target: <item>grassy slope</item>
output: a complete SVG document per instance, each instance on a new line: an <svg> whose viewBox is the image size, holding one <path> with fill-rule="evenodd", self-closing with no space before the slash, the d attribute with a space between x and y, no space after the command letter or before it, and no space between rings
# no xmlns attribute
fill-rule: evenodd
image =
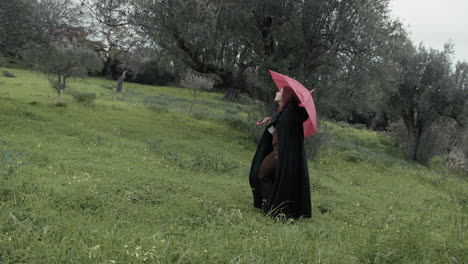
<svg viewBox="0 0 468 264"><path fill-rule="evenodd" d="M218 93L201 94L203 105L196 105L198 114L187 116L189 93L181 89L126 84L132 89L121 97L102 86L114 83L99 79L71 82L75 89L97 92L98 98L94 107L74 103L66 93L63 98L70 102L66 108L51 106L49 97L54 94L44 76L30 71L7 69L16 74L17 78L0 77L0 132L0 153L25 154L14 161L27 164L8 177L0 177L0 263L254 263L465 263L468 258L466 207L468 184L458 178L404 161L388 139L369 131L327 122L322 128L330 139L314 162L309 160L314 215L312 219L279 221L266 218L253 208L247 176L255 145L246 134L219 121L223 116L238 112L245 117L247 106L223 103ZM142 98L154 95L152 111L140 105Z"/></svg>

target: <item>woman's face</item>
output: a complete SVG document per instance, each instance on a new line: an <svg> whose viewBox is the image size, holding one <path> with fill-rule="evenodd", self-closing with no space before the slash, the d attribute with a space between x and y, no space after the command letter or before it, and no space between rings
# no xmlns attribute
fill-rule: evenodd
<svg viewBox="0 0 468 264"><path fill-rule="evenodd" d="M275 95L274 101L280 103L282 98L283 89L279 90L277 93L276 91L276 97Z"/></svg>

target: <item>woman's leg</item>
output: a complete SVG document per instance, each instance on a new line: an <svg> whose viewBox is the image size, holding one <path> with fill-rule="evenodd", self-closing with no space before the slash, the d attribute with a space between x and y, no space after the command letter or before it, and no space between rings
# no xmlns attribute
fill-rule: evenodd
<svg viewBox="0 0 468 264"><path fill-rule="evenodd" d="M264 199L268 199L271 193L273 188L275 168L275 154L276 153L272 152L270 154L266 156L262 162L257 176L259 185L258 184L260 194L263 200Z"/></svg>

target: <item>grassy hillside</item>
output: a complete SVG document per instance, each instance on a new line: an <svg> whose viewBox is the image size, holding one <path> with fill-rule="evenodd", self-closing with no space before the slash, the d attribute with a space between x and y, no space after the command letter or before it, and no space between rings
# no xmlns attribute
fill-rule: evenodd
<svg viewBox="0 0 468 264"><path fill-rule="evenodd" d="M390 139L367 130L357 129L344 124L324 122L319 137L324 142L318 155L309 164L312 189L313 218L296 220L266 218L252 206L251 192L248 183L248 171L256 145L248 131L256 129L245 120L256 121L255 107L248 104L231 104L221 100L222 94L203 93L193 115L187 115L191 96L183 89L126 84L128 90L121 96L108 89L115 83L100 79L77 80L70 83L70 89L97 93L95 104L76 103L68 91L64 96L67 107L57 107L50 103L54 94L45 76L30 71L9 69L17 78L0 77L0 205L0 263L467 263L468 257L468 183L459 176L441 170L435 171L404 160Z"/></svg>

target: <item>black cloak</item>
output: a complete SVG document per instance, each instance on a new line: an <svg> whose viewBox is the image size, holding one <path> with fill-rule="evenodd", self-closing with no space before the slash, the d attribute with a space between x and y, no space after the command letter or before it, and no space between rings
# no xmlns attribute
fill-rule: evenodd
<svg viewBox="0 0 468 264"><path fill-rule="evenodd" d="M308 117L307 113L304 108L291 106L288 105L278 116L276 121L266 127L253 159L249 177L250 185L253 191L254 207L262 209L265 213L273 215L283 214L289 217L297 218L302 217L311 218L311 205L309 176L304 146L303 123ZM264 158L273 150L272 143L272 135L267 129L273 126L277 129L278 143L278 154L276 162L274 184L272 192L266 203L262 205L262 200L257 187L257 175L261 164Z"/></svg>

